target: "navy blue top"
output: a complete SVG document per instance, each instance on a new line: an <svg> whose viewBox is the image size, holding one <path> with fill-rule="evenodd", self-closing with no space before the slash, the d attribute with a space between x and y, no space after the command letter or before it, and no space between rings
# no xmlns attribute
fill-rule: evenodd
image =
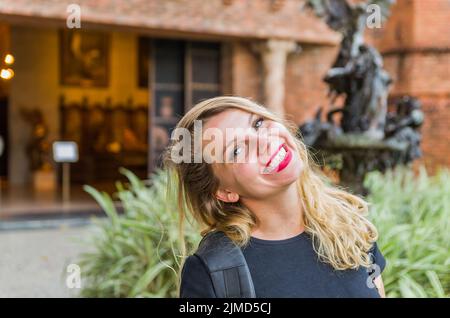
<svg viewBox="0 0 450 318"><path fill-rule="evenodd" d="M317 254L314 250L311 238L305 231L292 238L281 240L263 240L252 237L248 245L242 249L250 271L257 298L304 297L331 297L335 298L344 297L372 298L380 297L372 280L384 270L386 263L382 254L375 243L371 250L371 256L374 264L379 265L369 269L364 267L353 270L336 270L330 265L319 260ZM216 297L211 279L205 266L195 254L187 258L182 273L180 296L191 298L198 297L211 298Z"/></svg>

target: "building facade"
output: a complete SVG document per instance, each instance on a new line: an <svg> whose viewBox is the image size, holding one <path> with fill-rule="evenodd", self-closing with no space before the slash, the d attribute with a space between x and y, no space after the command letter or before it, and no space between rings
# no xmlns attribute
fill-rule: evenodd
<svg viewBox="0 0 450 318"><path fill-rule="evenodd" d="M81 28L74 31L67 28L67 20L73 12L72 0L1 0L0 5L0 57L10 52L14 57L14 78L2 81L2 133L6 138L6 151L2 157L2 178L10 185L23 185L32 182L34 168L30 154L34 139L38 145L41 140L32 131L40 124L32 121L26 110L37 109L45 123L47 144L62 138L79 142L80 162L73 166L73 180L82 183L102 180L109 182L118 176L112 172L119 166L129 167L144 176L147 166L158 160L158 149L162 148L176 119L199 100L220 94L233 94L252 98L299 124L312 117L319 106L328 107L327 88L322 79L337 54L340 35L330 30L325 23L304 7L304 0L177 0L77 1L81 15ZM367 30L366 40L376 46L384 56L385 67L394 80L390 95L391 99L406 94L420 98L426 117L423 132L424 163L431 169L441 166L450 166L450 148L448 127L450 122L450 39L449 35L450 2L446 0L397 0L386 24L380 29ZM149 135L145 128L153 127Z"/></svg>

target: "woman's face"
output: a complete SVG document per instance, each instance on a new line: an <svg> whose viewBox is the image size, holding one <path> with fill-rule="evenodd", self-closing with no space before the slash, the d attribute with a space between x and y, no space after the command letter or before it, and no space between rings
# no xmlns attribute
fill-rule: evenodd
<svg viewBox="0 0 450 318"><path fill-rule="evenodd" d="M211 137L206 138L205 132L211 127L220 132L223 138L220 149L223 154L224 162L212 162L214 174L220 180L220 188L216 196L220 199L227 202L237 202L240 198L261 199L266 198L285 189L298 179L302 169L302 163L299 156L292 136L284 125L257 115L237 109L229 109L210 118L203 125L203 151L207 144L211 142Z"/></svg>

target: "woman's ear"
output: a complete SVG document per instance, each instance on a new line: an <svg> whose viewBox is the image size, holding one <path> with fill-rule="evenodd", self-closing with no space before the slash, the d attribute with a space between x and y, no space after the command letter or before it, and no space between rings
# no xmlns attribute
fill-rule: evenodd
<svg viewBox="0 0 450 318"><path fill-rule="evenodd" d="M239 194L227 190L223 190L219 189L216 193L216 198L224 202L231 203L237 202L239 199Z"/></svg>

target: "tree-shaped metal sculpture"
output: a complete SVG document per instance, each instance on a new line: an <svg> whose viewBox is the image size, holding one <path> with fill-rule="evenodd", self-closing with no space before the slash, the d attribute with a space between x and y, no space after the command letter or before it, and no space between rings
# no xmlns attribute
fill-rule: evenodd
<svg viewBox="0 0 450 318"><path fill-rule="evenodd" d="M397 164L410 162L420 156L420 135L417 129L422 124L423 116L418 101L408 97L401 99L395 112L388 114L387 107L388 90L392 81L389 75L383 68L383 59L377 50L364 42L364 31L371 12L367 9L376 8L383 19L387 17L392 0L351 1L347 0L310 0L306 3L318 16L323 18L329 27L343 34L339 53L332 67L323 80L328 84L331 103L331 109L326 116L326 122L321 121L321 109L319 109L314 120L307 122L299 128L306 144L319 151L328 163L338 154L340 178L341 183L358 193L364 193L363 180L366 173L372 170L384 170ZM335 104L338 97L343 97L343 105L337 108ZM340 120L336 121L336 114L340 114Z"/></svg>

